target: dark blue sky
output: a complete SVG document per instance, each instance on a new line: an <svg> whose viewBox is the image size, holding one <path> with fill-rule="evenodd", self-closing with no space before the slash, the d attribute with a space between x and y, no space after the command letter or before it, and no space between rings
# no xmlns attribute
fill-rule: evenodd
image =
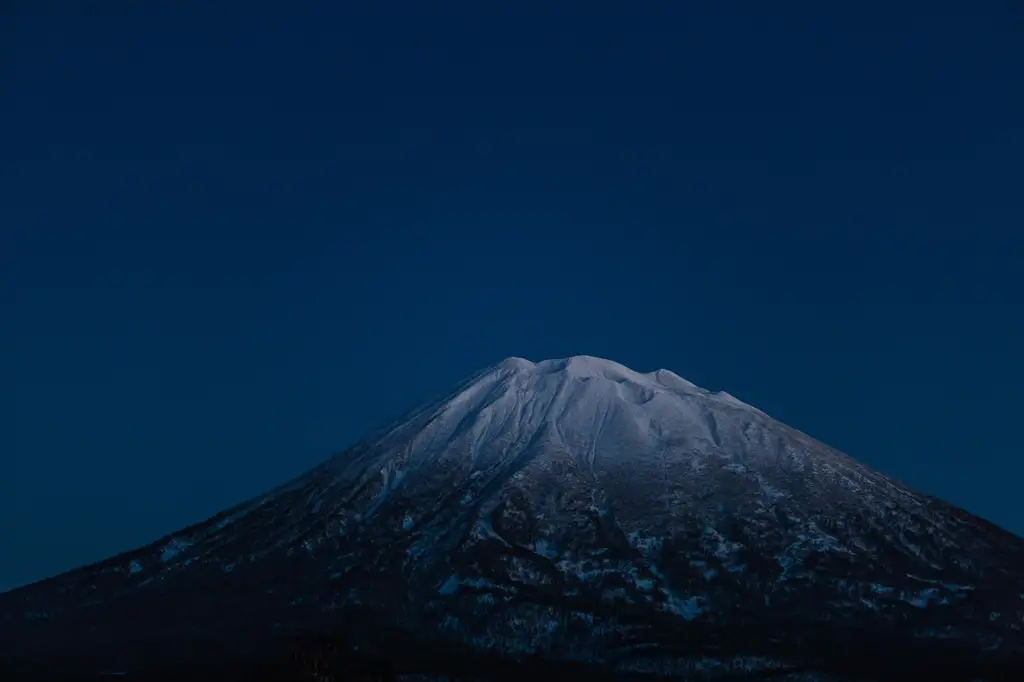
<svg viewBox="0 0 1024 682"><path fill-rule="evenodd" d="M0 413L0 428L12 439L0 456L0 587L34 580L154 539L282 482L349 444L367 431L484 366L513 354L536 360L585 353L613 359L642 371L666 367L707 388L722 389L900 479L1023 534L1021 420L1024 382L1024 235L1024 8L1016 1L985 2L733 3L556 3L559 8L517 3L23 2L0 9L0 282L3 298L3 386L13 405Z"/></svg>

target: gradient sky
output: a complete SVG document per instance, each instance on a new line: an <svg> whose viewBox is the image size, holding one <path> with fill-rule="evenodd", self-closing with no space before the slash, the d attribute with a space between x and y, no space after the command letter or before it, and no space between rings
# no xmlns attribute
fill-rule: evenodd
<svg viewBox="0 0 1024 682"><path fill-rule="evenodd" d="M0 586L13 587L137 546L279 484L474 371L512 354L536 360L584 353L611 358L642 372L665 367L709 389L723 389L878 469L1023 535L1021 415L1024 410L1024 235L1024 5L992 2L802 2L544 3L15 2L0 11L0 267L5 441L0 453Z"/></svg>

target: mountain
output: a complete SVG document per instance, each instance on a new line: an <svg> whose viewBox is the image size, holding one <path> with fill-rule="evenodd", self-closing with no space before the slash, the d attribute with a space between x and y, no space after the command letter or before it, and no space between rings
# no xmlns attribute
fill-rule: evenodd
<svg viewBox="0 0 1024 682"><path fill-rule="evenodd" d="M432 651L585 665L601 670L672 673L695 679L736 679L727 675L791 673L782 679L977 679L1011 679L1024 645L1024 540L939 499L914 491L725 393L711 393L664 369L643 375L611 361L581 356L535 363L517 358L506 359L278 489L135 551L0 595L0 655L24 672L73 660L80 669L131 672L137 666L207 650L226 660L256 656L291 638L331 634L366 654L429 658Z"/></svg>

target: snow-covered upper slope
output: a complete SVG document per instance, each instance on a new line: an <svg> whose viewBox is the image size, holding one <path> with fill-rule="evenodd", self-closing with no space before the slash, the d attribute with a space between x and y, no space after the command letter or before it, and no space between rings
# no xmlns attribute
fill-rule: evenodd
<svg viewBox="0 0 1024 682"><path fill-rule="evenodd" d="M411 439L411 450L420 460L442 452L461 451L465 434L472 434L468 447L473 454L506 437L516 440L528 440L543 433L577 450L594 447L598 440L617 433L631 443L629 450L619 453L620 457L669 444L691 443L698 451L721 443L718 425L723 415L742 420L772 421L767 415L724 392L712 393L667 370L641 373L609 360L583 355L534 363L520 357L510 357L478 374L449 395L422 410L414 417L395 424L381 436L380 447Z"/></svg>

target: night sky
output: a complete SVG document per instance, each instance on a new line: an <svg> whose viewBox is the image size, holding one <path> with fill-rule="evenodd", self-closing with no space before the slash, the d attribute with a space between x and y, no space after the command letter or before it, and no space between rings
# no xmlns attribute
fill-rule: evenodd
<svg viewBox="0 0 1024 682"><path fill-rule="evenodd" d="M724 390L882 471L1024 535L1021 432L1024 332L1024 6L1014 1L794 2L495 3L447 2L40 2L3 2L0 16L0 277L4 408L0 415L0 587L14 587L148 542L283 482L482 367L514 354L534 361L583 353L610 358L642 372L665 367L708 389Z"/></svg>

